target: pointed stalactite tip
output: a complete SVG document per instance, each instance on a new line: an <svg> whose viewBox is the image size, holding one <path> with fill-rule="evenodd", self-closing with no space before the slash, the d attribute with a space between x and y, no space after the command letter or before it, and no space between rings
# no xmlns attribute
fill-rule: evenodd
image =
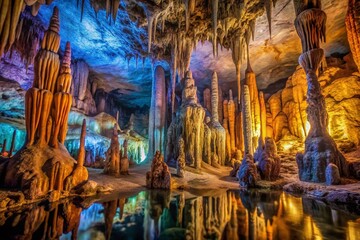
<svg viewBox="0 0 360 240"><path fill-rule="evenodd" d="M65 51L63 59L62 67L66 67L70 68L71 62L71 46L70 42L67 42L66 44Z"/></svg>
<svg viewBox="0 0 360 240"><path fill-rule="evenodd" d="M59 11L57 7L54 7L53 13L51 18L50 23L49 30L51 30L57 33L59 33L60 29L59 18Z"/></svg>

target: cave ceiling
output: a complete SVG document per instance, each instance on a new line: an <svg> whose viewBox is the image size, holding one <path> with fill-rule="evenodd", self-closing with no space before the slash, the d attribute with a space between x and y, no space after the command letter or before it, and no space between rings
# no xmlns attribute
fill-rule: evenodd
<svg viewBox="0 0 360 240"><path fill-rule="evenodd" d="M91 68L93 75L104 89L109 92L115 89L119 96L119 100L130 101L135 105L141 106L150 103L152 63L160 62L169 71L173 62L180 76L185 70L191 55L190 67L200 90L209 85L212 71L217 71L221 84L236 82L235 63L241 62L242 79L246 68L247 43L249 43L251 67L257 75L259 89L264 89L270 84L290 76L297 65L297 60L302 48L293 24L295 17L293 0L266 1L262 0L234 0L218 1L217 7L212 3L217 1L184 0L179 1L161 0L124 0L120 1L118 12L114 7L119 1L109 0L110 5L106 6L106 1L88 0L55 0L49 5L42 5L37 17L46 25L55 5L59 8L61 25L61 45L64 50L66 41L70 41L72 45L73 58L84 58ZM322 8L327 14L327 42L324 46L327 56L337 53L344 54L348 52L344 20L348 2L344 0L322 0ZM218 12L216 20L212 12ZM213 32L215 23L217 31ZM213 43L215 38L217 49Z"/></svg>

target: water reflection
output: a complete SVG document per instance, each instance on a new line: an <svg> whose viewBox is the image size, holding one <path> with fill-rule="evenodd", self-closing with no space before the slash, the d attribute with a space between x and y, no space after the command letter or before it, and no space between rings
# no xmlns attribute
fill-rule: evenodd
<svg viewBox="0 0 360 240"><path fill-rule="evenodd" d="M203 194L184 192L177 194L172 194L166 191L144 191L132 197L113 199L109 201L98 202L91 205L86 209L71 202L56 203L51 205L31 206L21 212L0 212L0 239L7 239L144 239L148 240L181 239L232 239L236 240L247 239L360 239L360 217L332 209L323 203L309 199L293 197L282 192L256 191L214 191Z"/></svg>

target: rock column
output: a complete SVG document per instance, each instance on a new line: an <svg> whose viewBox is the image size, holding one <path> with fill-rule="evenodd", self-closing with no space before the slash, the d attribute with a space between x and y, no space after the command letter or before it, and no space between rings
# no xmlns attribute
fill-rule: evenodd
<svg viewBox="0 0 360 240"><path fill-rule="evenodd" d="M164 69L160 66L157 66L155 69L152 87L152 93L150 113L149 120L149 150L148 154L149 158L155 155L155 153L158 149L162 154L164 152L165 128L166 99L165 76Z"/></svg>
<svg viewBox="0 0 360 240"><path fill-rule="evenodd" d="M325 106L325 101L321 92L321 88L318 80L317 73L319 66L324 56L324 51L320 47L320 42L325 41L326 21L326 16L325 12L321 10L321 0L311 2L305 1L294 1L297 16L295 22L295 26L302 43L302 47L303 53L300 55L299 62L306 73L308 87L307 94L307 110L308 120L310 124L310 130L305 142L305 154L298 154L296 158L299 169L299 176L301 180L315 182L325 182L325 170L329 163L334 163L339 169L340 175L347 175L348 171L346 162L344 158L337 148L336 144L327 131L328 117Z"/></svg>

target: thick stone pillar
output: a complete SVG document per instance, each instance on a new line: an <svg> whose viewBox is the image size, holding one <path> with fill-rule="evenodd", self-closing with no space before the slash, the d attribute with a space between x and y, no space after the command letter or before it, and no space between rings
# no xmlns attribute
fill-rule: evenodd
<svg viewBox="0 0 360 240"><path fill-rule="evenodd" d="M297 154L296 158L299 169L299 176L302 181L321 182L325 182L325 170L329 163L334 163L339 169L340 174L344 176L348 175L348 171L346 161L342 155L338 150L336 144L327 131L328 117L326 110L324 97L321 93L321 88L318 79L317 72L324 55L324 51L320 47L320 42L325 41L326 21L326 16L325 12L321 10L321 0L311 2L305 1L300 1L294 2L297 16L295 22L295 26L302 43L303 52L300 56L299 63L305 71L308 85L307 96L307 117L310 124L310 129L305 142L305 154Z"/></svg>
<svg viewBox="0 0 360 240"><path fill-rule="evenodd" d="M165 129L166 109L166 95L165 78L165 74L164 70L161 66L157 66L154 72L154 76L152 86L152 92L150 112L149 121L149 150L148 155L151 159L154 155L157 150L164 154Z"/></svg>

